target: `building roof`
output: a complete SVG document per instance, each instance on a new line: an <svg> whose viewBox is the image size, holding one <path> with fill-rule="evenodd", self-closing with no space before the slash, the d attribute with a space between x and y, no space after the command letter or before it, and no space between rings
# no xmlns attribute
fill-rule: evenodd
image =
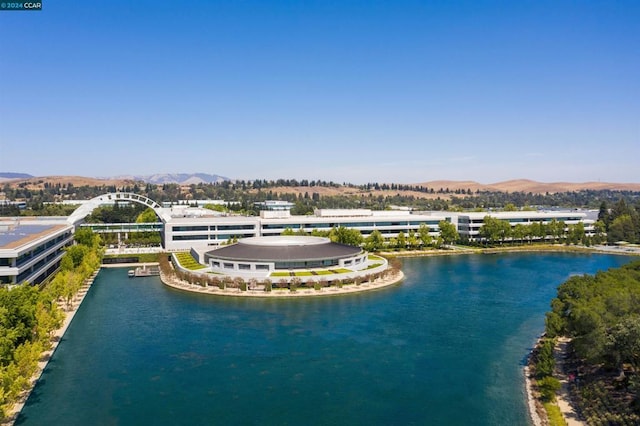
<svg viewBox="0 0 640 426"><path fill-rule="evenodd" d="M271 237L257 237L242 239L236 244L209 251L206 255L223 260L263 261L267 262L282 261L308 261L340 258L353 256L362 252L362 248L332 242L326 238L302 236L275 236Z"/></svg>
<svg viewBox="0 0 640 426"><path fill-rule="evenodd" d="M569 216L582 218L586 216L585 213L574 211L502 211L498 212L471 212L457 213L458 216L465 216L473 218L484 218L485 216L489 216L500 219L523 218L531 218L535 219L540 218L557 218Z"/></svg>
<svg viewBox="0 0 640 426"><path fill-rule="evenodd" d="M69 225L34 224L21 224L13 226L7 228L9 229L0 229L0 249L13 249L24 245L39 238L43 237L63 228L70 227Z"/></svg>

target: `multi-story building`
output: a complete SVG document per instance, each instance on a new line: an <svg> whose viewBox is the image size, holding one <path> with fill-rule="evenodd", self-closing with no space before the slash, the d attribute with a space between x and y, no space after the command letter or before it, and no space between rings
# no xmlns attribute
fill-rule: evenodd
<svg viewBox="0 0 640 426"><path fill-rule="evenodd" d="M373 211L368 209L316 209L313 215L291 215L290 210L293 206L291 202L271 200L255 204L261 208L260 216L246 216L232 215L201 208L182 205L164 208L152 200L136 194L116 193L96 197L80 208L69 219L70 223L77 224L96 206L109 201L130 201L142 203L153 208L162 221L154 226L161 228L163 247L168 250L202 250L221 245L235 239L279 235L288 230L309 234L315 231L328 231L335 227L343 227L359 230L364 238L377 230L387 239L396 237L401 233L416 232L425 224L433 237L440 235L439 222L446 221L454 224L461 238L476 242L485 217L489 216L509 222L512 227L537 223L547 225L553 221L562 222L567 227L580 223L584 225L586 235L594 235L594 220L588 219L586 213L571 211L462 212L419 212L408 210Z"/></svg>
<svg viewBox="0 0 640 426"><path fill-rule="evenodd" d="M431 235L437 236L439 231L438 223L443 220L452 221L451 215L445 213L423 214L412 214L408 211L374 211L366 209L317 209L314 215L291 215L288 209L263 210L260 217L254 216L234 216L202 215L198 209L164 210L162 218L165 223L163 239L165 249L171 250L189 249L196 247L218 246L231 239L252 237L281 235L285 230L300 231L310 234L314 231L328 231L335 227L344 227L359 230L365 238L377 229L385 238L397 237L400 232L407 234L412 231L417 232L422 224L428 225Z"/></svg>
<svg viewBox="0 0 640 426"><path fill-rule="evenodd" d="M516 211L514 212L473 212L457 213L453 216L453 220L461 237L472 241L476 241L480 239L479 232L484 222L484 218L488 216L509 222L512 228L519 224L524 225L529 225L536 223L547 225L553 221L562 222L567 226L582 223L584 224L586 235L593 235L594 229L594 221L586 218L586 214L581 212L553 211Z"/></svg>
<svg viewBox="0 0 640 426"><path fill-rule="evenodd" d="M58 268L65 248L73 243L73 226L65 221L64 218L22 218L0 221L0 284L18 284L24 282L38 284L44 280Z"/></svg>

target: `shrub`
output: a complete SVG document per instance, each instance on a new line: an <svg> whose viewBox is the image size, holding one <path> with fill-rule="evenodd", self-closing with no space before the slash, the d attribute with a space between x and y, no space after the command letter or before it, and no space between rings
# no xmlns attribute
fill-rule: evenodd
<svg viewBox="0 0 640 426"><path fill-rule="evenodd" d="M554 339L543 339L540 344L535 365L535 370L536 378L540 379L547 376L551 376L553 373L555 365L554 350L555 343Z"/></svg>
<svg viewBox="0 0 640 426"><path fill-rule="evenodd" d="M555 377L547 376L537 381L538 388L540 392L541 399L546 402L550 402L555 401L556 396L556 392L561 389L561 383Z"/></svg>
<svg viewBox="0 0 640 426"><path fill-rule="evenodd" d="M293 278L290 283L290 285L289 287L291 292L295 292L300 284L301 284L301 280L298 278Z"/></svg>

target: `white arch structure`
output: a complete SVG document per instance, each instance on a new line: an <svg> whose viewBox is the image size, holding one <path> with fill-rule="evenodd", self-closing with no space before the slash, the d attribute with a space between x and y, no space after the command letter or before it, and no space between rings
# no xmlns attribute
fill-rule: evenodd
<svg viewBox="0 0 640 426"><path fill-rule="evenodd" d="M94 198L83 204L78 208L67 218L67 222L74 225L82 220L100 205L112 203L118 201L130 201L145 205L153 209L158 217L162 218L160 212L161 206L156 202L144 196L138 194L122 192L118 192L116 193L108 193Z"/></svg>

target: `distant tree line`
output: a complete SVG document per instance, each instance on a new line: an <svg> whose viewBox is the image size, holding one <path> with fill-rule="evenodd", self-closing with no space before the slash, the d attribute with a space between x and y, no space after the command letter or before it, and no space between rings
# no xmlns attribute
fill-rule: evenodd
<svg viewBox="0 0 640 426"><path fill-rule="evenodd" d="M23 200L27 202L28 210L20 212L16 206L0 206L0 216L64 214L73 206L52 206L45 203L69 199L88 199L110 192L130 192L146 196L160 203L194 199L219 199L236 202L229 206L229 210L250 214L258 214L254 203L269 200L289 201L295 204L292 214L309 214L316 208L364 208L383 210L395 205L411 207L417 210L501 209L510 204L517 208L524 208L528 206L552 206L590 208L597 209L603 202L612 205L622 199L637 212L640 202L640 192L603 190L590 190L540 194L520 192L506 192L472 191L468 189L430 188L418 185L368 183L363 185L317 180L297 180L293 179L259 180L224 181L219 183L189 185L136 183L120 187L112 186L75 186L70 183L51 185L44 181L42 190L30 190L24 182L14 188L6 182L3 186L4 197L9 200ZM338 188L343 187L358 189L359 193L348 195L323 195L316 188ZM436 195L428 198L416 196L414 192ZM395 193L373 195L376 189ZM308 191L297 193L300 188L308 188ZM287 188L297 188L296 192L287 190Z"/></svg>

